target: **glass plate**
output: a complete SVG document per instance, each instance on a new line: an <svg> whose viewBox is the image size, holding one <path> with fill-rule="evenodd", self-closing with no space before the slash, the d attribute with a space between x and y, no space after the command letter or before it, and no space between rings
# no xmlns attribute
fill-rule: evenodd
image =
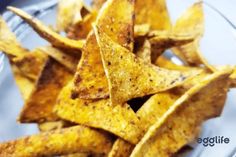
<svg viewBox="0 0 236 157"><path fill-rule="evenodd" d="M38 132L37 126L34 124L17 124L16 119L23 105L23 101L15 84L8 60L3 54L0 54L0 142L31 134ZM201 49L204 55L209 61L212 64L220 65L223 64L227 64L236 65L236 37L233 33L232 27L217 13L206 5L204 5L205 17L205 34L201 42ZM230 138L230 144L217 144L212 147L204 147L203 145L194 143L190 144L195 149L186 156L195 157L203 157L208 156L226 157L231 155L236 146L236 136L235 132L236 128L236 98L235 100L236 93L236 89L231 89L228 95L227 101L221 117L212 119L204 123L201 135L201 137L207 137L222 136ZM38 18L48 25L54 25L56 17L56 0L31 0L25 1L16 1L11 4L22 8ZM48 44L46 41L41 38L26 24L19 18L9 12L5 12L3 15L5 19L7 19L8 24L17 35L18 39L22 42L23 46L30 49L40 46ZM180 16L182 12L194 2L193 0L167 0L167 2L171 17L173 22ZM219 0L208 0L208 2L220 10L236 24L236 10L232 7L236 5L236 1L231 1L223 2Z"/></svg>

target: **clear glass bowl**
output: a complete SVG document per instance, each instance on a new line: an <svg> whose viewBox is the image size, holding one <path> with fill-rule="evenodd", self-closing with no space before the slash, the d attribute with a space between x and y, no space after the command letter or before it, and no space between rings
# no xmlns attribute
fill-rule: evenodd
<svg viewBox="0 0 236 157"><path fill-rule="evenodd" d="M17 124L16 119L23 105L23 101L15 84L8 60L3 54L0 54L0 142L31 134L38 132L36 124ZM220 65L228 64L232 65L236 65L236 35L232 32L236 31L217 13L206 5L204 5L205 17L205 34L201 42L201 49L204 55L209 61L211 64ZM204 123L201 135L201 137L207 137L222 136L230 138L230 144L219 144L212 147L204 147L195 143L189 144L194 148L187 156L196 157L200 156L203 157L207 156L211 157L221 157L230 156L236 148L236 136L235 132L236 128L236 98L235 100L236 93L236 89L231 89L228 95L227 101L221 117L212 119ZM49 25L54 25L56 17L56 0L29 0L27 1L15 1L12 5L23 8L28 12L32 13L45 23ZM39 37L35 32L17 17L9 12L5 12L3 15L9 25L17 35L18 39L22 42L23 46L30 49L47 44L47 42ZM218 9L236 24L236 10L232 7L236 5L236 1L231 0L223 2L219 0L210 0L206 1ZM173 22L180 16L182 12L194 2L193 0L167 0L168 6Z"/></svg>

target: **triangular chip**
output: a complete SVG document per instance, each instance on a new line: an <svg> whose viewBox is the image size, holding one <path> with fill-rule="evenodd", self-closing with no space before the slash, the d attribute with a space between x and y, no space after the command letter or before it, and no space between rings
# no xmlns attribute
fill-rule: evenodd
<svg viewBox="0 0 236 157"><path fill-rule="evenodd" d="M52 111L58 95L63 86L72 78L72 74L63 66L52 58L49 58L43 69L39 78L37 81L35 88L32 92L30 96L25 103L20 115L19 120L21 122L34 122L53 121L58 119L58 118Z"/></svg>
<svg viewBox="0 0 236 157"><path fill-rule="evenodd" d="M169 92L165 92L157 94L156 94L149 98L137 112L138 113L136 113L140 120L141 125L143 126L144 130L140 136L141 137L142 137L144 132L146 132L151 125L152 125L162 117L169 108L170 106L174 104L174 103L180 95L177 95L173 93ZM135 145L134 145L120 138L116 140L116 141L113 145L111 152L109 153L109 157L115 157L126 156L130 156L131 153Z"/></svg>
<svg viewBox="0 0 236 157"><path fill-rule="evenodd" d="M183 14L177 21L173 29L176 33L187 33L195 35L195 40L191 43L181 46L174 48L173 47L173 52L179 57L186 63L190 65L198 65L203 64L208 68L213 71L215 71L215 68L209 64L200 51L199 44L200 40L204 33L204 14L203 10L202 1L196 3L186 10Z"/></svg>
<svg viewBox="0 0 236 157"><path fill-rule="evenodd" d="M163 30L170 29L171 27L171 23L165 0L136 0L135 3L135 24L149 24L151 30Z"/></svg>
<svg viewBox="0 0 236 157"><path fill-rule="evenodd" d="M52 156L63 155L80 152L93 153L108 153L112 145L112 138L105 132L93 129L83 126L75 126L73 127L67 128L59 130L44 132L34 135L22 138L12 141L0 144L0 156L24 157L41 156Z"/></svg>
<svg viewBox="0 0 236 157"><path fill-rule="evenodd" d="M83 52L81 60L78 66L77 71L74 78L74 85L72 91L72 98L94 99L105 98L109 97L108 83L105 74L100 54L100 50L97 43L94 32L92 32L88 37L85 45L83 49ZM134 10L134 5L133 1L127 0L108 0L100 12L97 19L97 25L101 26L101 31L105 32L111 35L112 39L122 45L131 50L133 49L133 18L132 18Z"/></svg>
<svg viewBox="0 0 236 157"><path fill-rule="evenodd" d="M109 99L93 100L86 100L78 98L76 99L71 99L70 96L71 83L63 88L58 98L57 103L54 108L55 112L60 118L65 119L72 122L88 126L105 130L110 132L134 144L137 143L140 138L139 135L141 135L142 130L142 126L139 125L139 121L133 110L127 104L112 106Z"/></svg>
<svg viewBox="0 0 236 157"><path fill-rule="evenodd" d="M42 23L42 22L28 14L22 10L14 7L8 7L9 11L10 10L19 16L23 19L42 37L48 41L54 46L59 48L72 50L74 51L68 51L68 52L78 55L80 54L78 51L79 49L80 51L84 43L84 41L80 40L73 40L62 36L57 33Z"/></svg>
<svg viewBox="0 0 236 157"><path fill-rule="evenodd" d="M183 72L173 71L160 68L144 62L144 61L137 57L131 52L118 44L114 42L104 33L95 27L94 28L96 35L100 47L100 51L102 58L107 78L109 83L110 97L112 101L112 104L121 104L133 98L155 93L163 91L174 87L180 84L189 77L189 73L187 74Z"/></svg>
<svg viewBox="0 0 236 157"><path fill-rule="evenodd" d="M198 134L199 128L204 120L214 117L218 116L221 112L224 105L228 89L228 79L231 71L221 71L213 74L207 77L198 84L193 87L189 90L176 101L166 113L162 116L160 120L156 122L153 126L151 126L142 139L136 146L132 152L131 157L169 156L173 155L176 152L186 144L195 138Z"/></svg>

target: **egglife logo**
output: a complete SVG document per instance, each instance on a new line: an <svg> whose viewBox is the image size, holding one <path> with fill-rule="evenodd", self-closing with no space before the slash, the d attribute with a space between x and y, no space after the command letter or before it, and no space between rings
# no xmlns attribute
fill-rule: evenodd
<svg viewBox="0 0 236 157"><path fill-rule="evenodd" d="M216 146L214 145L216 144L228 144L230 141L230 139L226 137L222 136L216 136L214 137L209 137L199 138L197 139L197 143L201 144L205 147L211 146L210 147Z"/></svg>

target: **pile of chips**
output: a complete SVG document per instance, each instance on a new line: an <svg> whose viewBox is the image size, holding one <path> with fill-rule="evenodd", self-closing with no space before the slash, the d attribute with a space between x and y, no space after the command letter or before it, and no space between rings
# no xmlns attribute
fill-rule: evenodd
<svg viewBox="0 0 236 157"><path fill-rule="evenodd" d="M236 87L236 68L232 66L216 66L210 65L200 52L199 43L204 33L204 14L201 0L194 4L172 25L166 5L165 0L94 0L91 6L86 6L82 0L59 0L57 18L57 28L48 27L40 21L18 8L8 7L8 9L20 17L26 22L43 38L51 44L31 50L23 48L14 35L7 26L4 20L0 16L0 48L9 58L16 82L20 90L25 103L18 119L20 123L37 123L41 132L35 135L21 138L0 144L0 156L28 157L43 156L86 157L90 156L101 157L105 156L112 157L158 157L179 156L179 150L184 148L199 135L202 123L206 120L220 115L229 89ZM169 58L165 57L165 50L169 50L182 61L184 65L177 65ZM66 32L66 37L60 35L60 32Z"/></svg>

